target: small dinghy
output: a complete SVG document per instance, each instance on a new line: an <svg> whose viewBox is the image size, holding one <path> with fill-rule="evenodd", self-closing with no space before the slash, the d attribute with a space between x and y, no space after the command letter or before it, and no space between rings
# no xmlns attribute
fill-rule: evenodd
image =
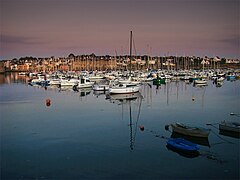
<svg viewBox="0 0 240 180"><path fill-rule="evenodd" d="M211 130L200 127L195 127L176 122L177 123L170 124L170 125L172 128L173 132L179 133L184 135L198 137L202 137L207 138L210 132L210 131Z"/></svg>
<svg viewBox="0 0 240 180"><path fill-rule="evenodd" d="M169 139L167 142L167 146L172 147L172 148L187 152L195 152L199 150L199 146L196 144L186 140L182 138L175 138L173 139Z"/></svg>
<svg viewBox="0 0 240 180"><path fill-rule="evenodd" d="M219 130L228 131L236 133L240 133L240 123L238 122L224 121L220 123L219 126Z"/></svg>
<svg viewBox="0 0 240 180"><path fill-rule="evenodd" d="M232 137L239 138L240 138L240 123L238 122L224 121L220 123L219 126L219 134Z"/></svg>

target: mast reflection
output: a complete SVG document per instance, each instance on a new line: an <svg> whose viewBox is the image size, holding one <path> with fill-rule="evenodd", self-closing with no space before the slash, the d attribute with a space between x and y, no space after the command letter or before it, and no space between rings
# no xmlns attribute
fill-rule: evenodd
<svg viewBox="0 0 240 180"><path fill-rule="evenodd" d="M112 103L116 103L119 105L128 105L129 107L129 125L130 135L129 133L130 139L130 150L133 150L134 148L135 138L136 140L137 125L139 120L141 107L143 97L140 92L136 92L138 93L122 94L108 94L106 95L106 99L110 99L108 100ZM140 100L138 110L138 112L135 125L135 130L133 127L134 125L132 115L132 102L139 100ZM123 107L122 110L123 112Z"/></svg>

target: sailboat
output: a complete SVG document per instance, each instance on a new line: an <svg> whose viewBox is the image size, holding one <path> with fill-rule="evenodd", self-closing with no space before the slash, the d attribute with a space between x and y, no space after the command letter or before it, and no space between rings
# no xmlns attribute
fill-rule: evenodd
<svg viewBox="0 0 240 180"><path fill-rule="evenodd" d="M139 92L140 90L140 85L130 81L125 81L127 82L118 82L117 84L113 84L109 89L109 93L112 94L125 94ZM131 66L132 56L132 31L130 31L130 78L131 76L131 72L132 64Z"/></svg>

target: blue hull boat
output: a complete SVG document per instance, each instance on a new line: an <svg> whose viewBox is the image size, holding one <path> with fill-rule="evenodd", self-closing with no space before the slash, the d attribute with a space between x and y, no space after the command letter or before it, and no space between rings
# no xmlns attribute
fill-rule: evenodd
<svg viewBox="0 0 240 180"><path fill-rule="evenodd" d="M167 144L168 146L178 150L189 152L199 151L197 150L199 150L199 146L196 144L186 140L182 138L176 138L172 139L169 139L167 142Z"/></svg>

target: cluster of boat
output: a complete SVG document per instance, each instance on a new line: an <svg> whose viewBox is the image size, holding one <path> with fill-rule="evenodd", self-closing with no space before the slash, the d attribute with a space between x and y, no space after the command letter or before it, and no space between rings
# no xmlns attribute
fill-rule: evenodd
<svg viewBox="0 0 240 180"><path fill-rule="evenodd" d="M168 130L170 125L172 130L172 134L171 138L167 141L167 148L184 156L191 157L195 157L199 155L199 145L201 145L210 146L208 141L208 137L211 131L211 129L209 129L201 127L190 126L185 124L176 122L165 126L165 129ZM219 134L232 137L239 138L240 138L240 123L238 122L227 121L223 121L219 123ZM210 125L212 124L207 124Z"/></svg>
<svg viewBox="0 0 240 180"><path fill-rule="evenodd" d="M172 81L183 80L187 82L192 82L197 85L207 85L208 81L211 80L215 83L221 83L226 79L231 81L234 80L239 79L239 72L218 72L210 71L203 73L204 72L183 71L185 72L167 71L136 72L123 72L117 71L106 73L102 72L94 73L85 72L75 73L65 73L67 74L60 73L44 74L30 75L31 79L28 83L33 86L50 86L69 87L76 91L82 88L90 88L96 92L101 91L108 92L106 98L108 98L112 101L119 101L135 99L141 96L139 92L141 87L141 84L152 81L154 85L160 85ZM172 136L167 142L167 148L178 153L185 156L199 156L199 145L205 145L209 146L208 137L211 131L212 130L200 127L191 126L181 123L172 123L164 128L168 129L169 125L172 129ZM224 121L219 124L219 134L240 138L240 123L236 122Z"/></svg>
<svg viewBox="0 0 240 180"><path fill-rule="evenodd" d="M153 70L149 72L142 72L138 71L132 72L125 71L97 72L89 72L85 71L79 72L71 72L63 73L59 72L49 73L29 73L30 79L29 84L35 86L35 85L46 86L70 87L75 90L83 88L91 88L95 91L108 91L113 94L116 93L132 93L140 91L140 85L145 82L150 82L152 81L154 85L159 85L164 84L168 82L173 81L183 80L187 82L192 82L196 85L208 85L208 81L212 79L215 84L222 83L225 79L230 80L235 80L240 78L240 72L232 72L208 71L204 72L198 71L171 71Z"/></svg>

